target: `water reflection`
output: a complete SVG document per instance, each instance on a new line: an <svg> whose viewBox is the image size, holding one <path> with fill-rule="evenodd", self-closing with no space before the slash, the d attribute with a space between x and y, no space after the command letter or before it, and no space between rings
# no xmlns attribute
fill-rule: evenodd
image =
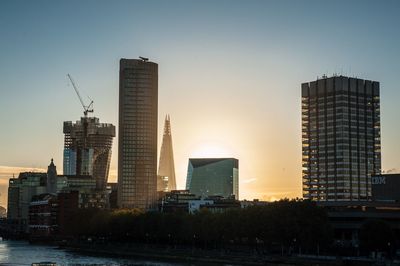
<svg viewBox="0 0 400 266"><path fill-rule="evenodd" d="M53 246L35 245L31 245L27 242L21 241L0 241L0 265L30 265L35 262L40 262L44 261L55 262L59 265L117 265L145 265L158 266L181 265L181 264L157 262L142 260L124 259L110 258L96 257L67 252L66 251Z"/></svg>

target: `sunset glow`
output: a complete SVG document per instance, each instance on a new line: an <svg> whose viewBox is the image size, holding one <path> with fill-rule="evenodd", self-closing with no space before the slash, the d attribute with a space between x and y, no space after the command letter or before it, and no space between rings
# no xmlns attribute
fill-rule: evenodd
<svg viewBox="0 0 400 266"><path fill-rule="evenodd" d="M1 26L0 59L1 95L0 100L1 146L0 165L12 167L29 167L46 169L52 157L60 175L63 168L63 121L77 121L82 115L82 108L71 85L66 80L65 75L70 72L84 96L89 95L94 101L94 115L106 123L111 123L118 127L119 58L148 57L159 65L158 84L158 153L160 149L165 115L170 113L177 188L184 189L186 181L188 159L194 157L233 157L239 159L240 198L278 199L286 197L293 198L302 196L301 165L301 83L326 74L341 73L381 81L382 169L400 172L400 151L398 113L398 68L400 39L398 35L398 5L396 1L383 4L372 1L331 2L321 1L193 1L174 3L161 1L149 2L124 1L109 5L102 2L48 3L42 6L32 2L10 3L0 8ZM113 144L109 181L117 181L118 135ZM0 167L2 205L7 195L7 182L14 172Z"/></svg>

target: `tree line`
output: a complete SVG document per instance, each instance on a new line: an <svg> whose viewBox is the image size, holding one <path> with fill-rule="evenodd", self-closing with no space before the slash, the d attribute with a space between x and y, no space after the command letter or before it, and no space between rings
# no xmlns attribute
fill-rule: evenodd
<svg viewBox="0 0 400 266"><path fill-rule="evenodd" d="M79 209L73 214L63 234L73 237L100 239L105 239L109 241L145 243L153 244L194 246L205 248L222 248L230 246L245 246L254 248L301 248L303 252L319 250L329 246L333 238L332 230L325 210L313 202L305 200L289 200L285 199L262 206L254 206L243 209L231 209L221 213L213 213L205 209L193 214L178 212L174 213L144 212L137 210L127 210L123 209L113 210Z"/></svg>

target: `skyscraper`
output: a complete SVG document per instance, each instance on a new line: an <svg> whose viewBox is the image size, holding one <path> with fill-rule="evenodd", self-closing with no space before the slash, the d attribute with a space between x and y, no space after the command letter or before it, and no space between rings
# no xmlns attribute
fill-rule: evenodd
<svg viewBox="0 0 400 266"><path fill-rule="evenodd" d="M190 158L189 161L186 185L186 189L195 195L203 197L214 196L221 196L227 198L234 196L235 200L239 198L239 193L238 160L233 158L204 158L196 159Z"/></svg>
<svg viewBox="0 0 400 266"><path fill-rule="evenodd" d="M155 207L157 192L157 128L158 106L158 65L145 58L139 59L120 59L119 107L119 140L118 163L118 207L131 208L149 209Z"/></svg>
<svg viewBox="0 0 400 266"><path fill-rule="evenodd" d="M323 75L322 79L302 84L302 160L303 194L304 198L320 201L350 201L369 200L371 196L371 175L379 174L381 170L380 116L379 82L341 76L327 77Z"/></svg>
<svg viewBox="0 0 400 266"><path fill-rule="evenodd" d="M63 129L65 136L64 153L63 174L66 175L89 175L96 179L96 189L104 190L106 186L109 173L113 137L115 137L115 127L111 124L99 123L99 119L95 117L82 117L81 120L76 122L75 124L70 121L64 122L64 129Z"/></svg>
<svg viewBox="0 0 400 266"><path fill-rule="evenodd" d="M160 156L158 173L157 182L157 191L163 191L168 192L166 191L176 190L176 182L175 173L173 152L172 139L170 120L170 118L168 114L165 119L163 139L161 149Z"/></svg>

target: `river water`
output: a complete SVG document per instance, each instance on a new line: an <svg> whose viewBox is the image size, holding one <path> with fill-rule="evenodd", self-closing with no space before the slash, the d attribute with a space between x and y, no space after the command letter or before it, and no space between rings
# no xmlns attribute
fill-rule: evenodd
<svg viewBox="0 0 400 266"><path fill-rule="evenodd" d="M94 265L98 266L103 265L140 265L163 266L168 266L183 265L183 264L159 262L148 260L121 259L115 258L97 257L72 253L62 249L53 246L39 245L31 245L27 242L23 241L0 241L0 265L26 265L30 266L32 263L45 262L53 262L58 264L56 265L71 265L78 266L82 265L89 266Z"/></svg>

